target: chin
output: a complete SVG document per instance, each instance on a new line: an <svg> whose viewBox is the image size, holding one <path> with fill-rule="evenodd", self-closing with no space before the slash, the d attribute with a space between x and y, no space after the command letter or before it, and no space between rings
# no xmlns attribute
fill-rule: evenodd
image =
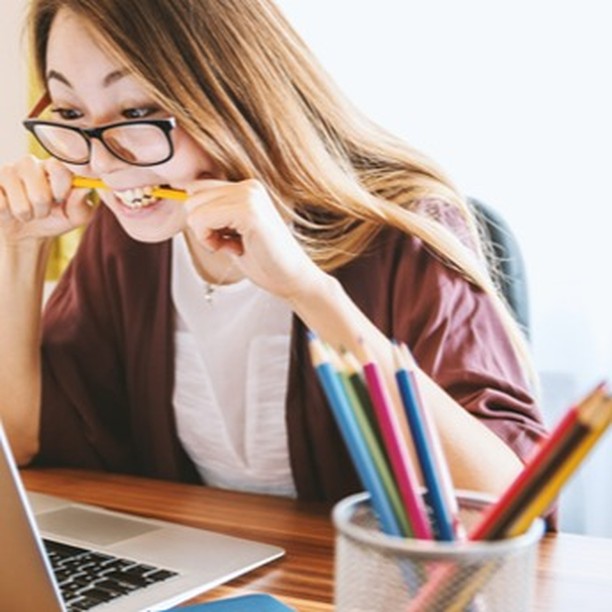
<svg viewBox="0 0 612 612"><path fill-rule="evenodd" d="M125 223L120 220L120 223L125 232L133 239L139 242L148 243L157 243L164 242L172 238L181 231L179 227L167 227L159 226L149 227L143 227L143 225L136 226L134 223Z"/></svg>
<svg viewBox="0 0 612 612"><path fill-rule="evenodd" d="M110 209L125 232L136 241L147 243L159 243L170 239L182 230L184 223L184 214L175 202L161 201L152 206L144 208L131 210L113 201L104 202Z"/></svg>

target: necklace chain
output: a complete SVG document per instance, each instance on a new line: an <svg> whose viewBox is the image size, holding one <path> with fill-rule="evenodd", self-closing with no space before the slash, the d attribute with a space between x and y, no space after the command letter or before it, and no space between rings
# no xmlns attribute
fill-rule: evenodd
<svg viewBox="0 0 612 612"><path fill-rule="evenodd" d="M215 292L219 287L223 285L228 278L234 267L235 262L233 260L228 267L224 272L221 278L216 282L211 282L205 281L205 289L204 298L207 303L212 305Z"/></svg>

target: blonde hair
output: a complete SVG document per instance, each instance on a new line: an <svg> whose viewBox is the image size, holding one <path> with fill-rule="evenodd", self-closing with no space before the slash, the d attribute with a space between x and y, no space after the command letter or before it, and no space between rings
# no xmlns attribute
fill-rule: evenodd
<svg viewBox="0 0 612 612"><path fill-rule="evenodd" d="M468 204L444 174L429 160L364 117L342 95L271 0L32 0L30 17L36 69L44 83L46 49L50 27L57 10L68 9L85 21L102 47L131 69L151 94L198 141L231 181L255 177L264 183L284 216L292 222L293 232L314 261L330 272L361 254L381 228L389 224L421 239L436 255L491 297L527 372L533 376L526 341L492 279L477 224ZM452 210L464 222L468 240L462 239L437 217L435 206L422 206L423 202L435 202Z"/></svg>

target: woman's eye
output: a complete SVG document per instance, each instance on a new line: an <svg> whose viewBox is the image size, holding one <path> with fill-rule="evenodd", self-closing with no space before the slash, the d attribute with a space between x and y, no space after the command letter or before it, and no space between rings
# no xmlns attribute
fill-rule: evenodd
<svg viewBox="0 0 612 612"><path fill-rule="evenodd" d="M73 109L67 108L55 108L51 110L51 113L55 115L61 119L65 121L71 121L79 119L84 115L78 111Z"/></svg>
<svg viewBox="0 0 612 612"><path fill-rule="evenodd" d="M146 107L139 108L132 108L124 110L121 114L127 119L141 119L149 117L158 111L158 108Z"/></svg>

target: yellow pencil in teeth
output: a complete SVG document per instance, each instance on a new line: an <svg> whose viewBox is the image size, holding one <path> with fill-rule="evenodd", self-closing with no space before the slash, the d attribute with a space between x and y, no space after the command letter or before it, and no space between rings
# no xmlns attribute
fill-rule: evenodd
<svg viewBox="0 0 612 612"><path fill-rule="evenodd" d="M180 201L184 201L188 198L188 194L185 191L158 187L152 189L151 195L160 199L168 199ZM83 177L78 176L74 176L72 180L72 186L80 188L97 189L111 189L102 180Z"/></svg>

